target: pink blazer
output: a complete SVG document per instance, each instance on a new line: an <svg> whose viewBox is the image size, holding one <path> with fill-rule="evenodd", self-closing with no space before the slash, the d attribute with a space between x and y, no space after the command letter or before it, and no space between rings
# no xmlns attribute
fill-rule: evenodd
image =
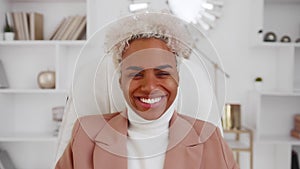
<svg viewBox="0 0 300 169"><path fill-rule="evenodd" d="M76 121L73 130L71 139L63 154L57 163L55 169L127 169L126 146L126 138L128 126L128 121L124 113L113 113L115 114L85 116ZM239 169L239 168L233 157L232 151L228 146L221 135L219 129L212 124L198 120L195 121L193 118L174 113L170 123L169 134L169 149L166 153L164 165L164 169Z"/></svg>

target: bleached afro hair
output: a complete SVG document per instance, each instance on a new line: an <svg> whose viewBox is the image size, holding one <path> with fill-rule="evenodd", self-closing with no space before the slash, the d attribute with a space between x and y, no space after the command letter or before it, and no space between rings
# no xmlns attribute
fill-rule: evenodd
<svg viewBox="0 0 300 169"><path fill-rule="evenodd" d="M176 56L177 61L183 58L188 58L191 52L190 46L192 46L192 41L193 39L189 33L186 27L188 23L172 15L163 13L140 13L138 14L134 14L120 19L116 22L113 22L109 31L107 32L105 42L107 53L112 52L114 64L118 66L122 59L122 55L126 49L130 46L130 44L133 40L140 39L154 38L159 39L165 42L169 48Z"/></svg>

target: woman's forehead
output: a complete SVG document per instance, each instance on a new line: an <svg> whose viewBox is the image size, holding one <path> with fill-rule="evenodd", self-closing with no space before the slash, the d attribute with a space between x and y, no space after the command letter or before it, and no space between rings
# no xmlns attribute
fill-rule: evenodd
<svg viewBox="0 0 300 169"><path fill-rule="evenodd" d="M142 38L144 39L136 39L132 41L128 45L124 50L122 54L122 59L128 57L126 56L130 55L135 52L146 49L151 48L156 48L168 51L170 51L169 47L167 45L163 40L154 38L146 38L148 39Z"/></svg>
<svg viewBox="0 0 300 169"><path fill-rule="evenodd" d="M157 48L149 48L141 50L140 50L133 53L129 55L122 59L121 65L122 69L128 69L128 67L139 67L145 69L156 68L167 65L168 68L172 68L176 69L176 55L171 52L163 49Z"/></svg>

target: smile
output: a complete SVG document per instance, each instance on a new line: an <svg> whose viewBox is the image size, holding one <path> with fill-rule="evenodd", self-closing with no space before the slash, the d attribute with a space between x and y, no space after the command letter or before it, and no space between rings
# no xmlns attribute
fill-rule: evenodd
<svg viewBox="0 0 300 169"><path fill-rule="evenodd" d="M162 98L163 97L159 97L155 98L147 98L149 99L145 98L140 98L140 101L144 103L150 104L154 104L159 102Z"/></svg>

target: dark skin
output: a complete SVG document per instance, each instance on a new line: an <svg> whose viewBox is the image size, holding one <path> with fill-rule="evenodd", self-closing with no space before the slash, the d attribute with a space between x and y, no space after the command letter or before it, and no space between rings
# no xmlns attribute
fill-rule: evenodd
<svg viewBox="0 0 300 169"><path fill-rule="evenodd" d="M133 40L123 54L122 57L120 85L127 103L138 113L138 115L148 120L155 120L162 116L164 113L170 106L176 98L179 78L176 63L176 57L170 50L164 41L153 38L141 39Z"/></svg>

